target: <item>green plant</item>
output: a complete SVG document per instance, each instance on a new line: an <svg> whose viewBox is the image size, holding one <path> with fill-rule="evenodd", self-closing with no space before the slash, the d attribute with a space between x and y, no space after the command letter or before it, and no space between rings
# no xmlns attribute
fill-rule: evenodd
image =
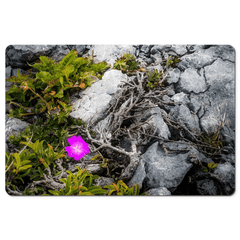
<svg viewBox="0 0 240 240"><path fill-rule="evenodd" d="M132 74L136 72L135 71L140 69L139 64L136 60L134 55L127 54L123 54L123 56L117 59L113 66L113 69L121 70L123 72L128 74Z"/></svg>
<svg viewBox="0 0 240 240"><path fill-rule="evenodd" d="M175 56L173 57L170 55L166 63L166 66L169 67L169 66L176 67L174 66L182 60L179 59Z"/></svg>
<svg viewBox="0 0 240 240"><path fill-rule="evenodd" d="M77 166L75 167L79 170L78 171L75 176L71 171L67 171L68 175L69 174L67 178L65 179L59 179L65 184L65 188L58 191L53 190L49 190L49 193L53 195L103 195L107 193L107 190L103 189L99 186L94 186L93 184L93 180L99 178L99 176L90 174L89 172L81 169Z"/></svg>
<svg viewBox="0 0 240 240"><path fill-rule="evenodd" d="M219 152L217 151L223 147L223 144L221 140L220 129L218 129L213 135L209 136L201 134L199 134L199 135L204 143L211 146L212 147L214 147L209 150L212 154L213 153Z"/></svg>
<svg viewBox="0 0 240 240"><path fill-rule="evenodd" d="M140 195L140 191L139 185L137 184L130 188L121 180L120 180L116 183L118 184L113 183L110 185L105 186L104 188L106 188L110 190L108 193L108 195ZM141 194L142 195L148 195L146 194Z"/></svg>
<svg viewBox="0 0 240 240"><path fill-rule="evenodd" d="M44 140L43 145L46 149L48 146L48 144L51 144L55 150L55 151L59 151L66 146L68 137L77 133L80 125L85 126L85 123L80 120L74 119L68 116L59 124L57 118L48 114L48 118L46 120L40 119L34 123L29 125L23 132L17 135L13 135L9 137L10 142L20 149L22 149L25 145L21 142L28 142L32 135L32 142L40 141L40 142Z"/></svg>
<svg viewBox="0 0 240 240"><path fill-rule="evenodd" d="M5 164L6 162L5 168L6 174L8 174L10 179L12 179L16 184L17 180L21 180L24 185L24 181L23 178L30 173L32 166L31 164L28 164L32 162L29 159L29 152L26 150L21 153L22 154L15 153L13 154L5 153Z"/></svg>
<svg viewBox="0 0 240 240"><path fill-rule="evenodd" d="M84 89L91 85L95 76L101 78L104 71L105 71L111 66L104 62L94 64L92 55L89 58L77 57L77 52L73 50L58 63L45 56L39 56L40 63L36 63L30 66L36 69L37 73L30 72L30 75L20 74L19 69L16 77L14 76L10 77L7 81L15 83L6 94L6 100L19 107L17 110L13 109L10 110L10 116L15 117L21 117L32 114L42 113L46 111L50 114L56 115L60 124L69 114L72 108L68 105L70 101L70 97L69 93L75 89ZM19 102L17 104L13 101Z"/></svg>
<svg viewBox="0 0 240 240"><path fill-rule="evenodd" d="M148 77L148 81L147 86L150 90L151 89L161 86L161 82L159 81L163 78L162 75L162 69L161 71L155 70L151 71L150 71L147 73Z"/></svg>
<svg viewBox="0 0 240 240"><path fill-rule="evenodd" d="M203 172L212 172L214 168L215 168L219 165L216 163L215 165L214 162L209 162L211 163L208 163L207 167L203 167Z"/></svg>

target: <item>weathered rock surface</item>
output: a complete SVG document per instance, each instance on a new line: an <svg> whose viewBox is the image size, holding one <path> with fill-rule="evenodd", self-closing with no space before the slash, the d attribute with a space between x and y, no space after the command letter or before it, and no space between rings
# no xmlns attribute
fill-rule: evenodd
<svg viewBox="0 0 240 240"><path fill-rule="evenodd" d="M36 60L39 56L44 55L46 56L49 55L54 48L54 45L12 45L10 49L6 53L9 59L9 65L13 68L24 68L22 69L29 68L29 67L27 63L30 63Z"/></svg>
<svg viewBox="0 0 240 240"><path fill-rule="evenodd" d="M91 52L94 51L94 63L105 61L109 64L114 64L117 58L122 56L124 52L125 53L134 54L135 50L132 45L94 45L89 51L89 53L93 53Z"/></svg>
<svg viewBox="0 0 240 240"><path fill-rule="evenodd" d="M103 186L111 185L114 181L114 179L112 178L103 177L99 177L99 178L94 180L95 185L98 186L105 187Z"/></svg>
<svg viewBox="0 0 240 240"><path fill-rule="evenodd" d="M230 123L231 128L235 128L235 73L235 68L234 63L228 61L224 61L218 58L212 65L205 67L205 73L207 84L211 86L205 94L208 98L211 104L211 106L207 109L208 111L201 120L202 127L205 131L209 133L213 133L216 128L217 119L223 116L225 109L226 111L226 118ZM219 107L223 107L223 111L219 111ZM223 104L228 104L224 107Z"/></svg>
<svg viewBox="0 0 240 240"><path fill-rule="evenodd" d="M201 69L199 73L198 73L196 69L192 68L188 68L180 75L180 79L177 86L177 89L179 89L179 92L191 93L192 92L197 93L204 92L207 88L203 74L203 69Z"/></svg>
<svg viewBox="0 0 240 240"><path fill-rule="evenodd" d="M190 100L188 99L188 95L182 92L180 93L178 93L171 97L171 100L175 102L176 103L180 102L181 103L184 105L186 105L190 103Z"/></svg>
<svg viewBox="0 0 240 240"><path fill-rule="evenodd" d="M86 89L82 93L83 97L79 100L74 102L74 105L70 116L77 119L82 119L83 121L87 121L91 119L95 121L102 117L103 112L107 109L109 103L112 98L112 95L117 93L120 88L121 81L127 81L127 75L123 74L118 70L110 70L105 73L103 77L100 81L93 83L91 87Z"/></svg>
<svg viewBox="0 0 240 240"><path fill-rule="evenodd" d="M146 130L150 128L150 125L157 129L156 134L158 136L167 139L171 136L170 132L167 125L164 121L162 115L162 110L158 107L154 107L156 108L151 108L144 112L143 115L143 116L140 121L142 122L148 120L146 124L142 125L142 127Z"/></svg>
<svg viewBox="0 0 240 240"><path fill-rule="evenodd" d="M147 191L145 193L151 196L167 196L171 195L171 193L167 188L163 187L158 187L160 188L154 188L150 189Z"/></svg>
<svg viewBox="0 0 240 240"><path fill-rule="evenodd" d="M174 114L175 118L183 122L188 128L189 129L195 132L200 132L199 121L199 120L196 114L190 112L189 108L184 105L179 105L181 106L176 106L170 111Z"/></svg>
<svg viewBox="0 0 240 240"><path fill-rule="evenodd" d="M25 129L29 124L16 118L9 118L6 123L5 128L5 138L7 139L12 135L16 135L20 132L24 131Z"/></svg>
<svg viewBox="0 0 240 240"><path fill-rule="evenodd" d="M230 128L226 126L225 125L221 131L222 137L223 137L223 141L224 141L226 145L227 145L231 144L229 145L234 146L235 144L235 132Z"/></svg>
<svg viewBox="0 0 240 240"><path fill-rule="evenodd" d="M213 180L207 179L203 179L205 180L201 180L197 181L196 186L197 184L197 191L198 191L200 195L219 195L219 191L218 188Z"/></svg>
<svg viewBox="0 0 240 240"><path fill-rule="evenodd" d="M191 153L196 155L198 153L195 149L183 144L163 144L170 147L176 150L180 150L174 153L170 152L166 154L162 146L157 142L156 142L150 146L147 151L143 154L138 167L129 183L131 186L138 183L140 187L149 188L154 188L165 187L171 191L174 191L181 182L186 174L191 168L192 164L187 162L188 155ZM185 150L186 153L181 153L181 150Z"/></svg>
<svg viewBox="0 0 240 240"><path fill-rule="evenodd" d="M12 72L11 66L7 66L9 67L6 67L5 72L5 79L8 79L11 75L11 70Z"/></svg>
<svg viewBox="0 0 240 240"><path fill-rule="evenodd" d="M223 181L225 185L226 191L227 189L228 194L233 194L235 189L235 168L228 162L227 162L223 164L218 164L218 165L214 170L214 174L218 175Z"/></svg>
<svg viewBox="0 0 240 240"><path fill-rule="evenodd" d="M180 75L180 70L177 68L173 69L173 70L169 72L169 79L168 77L167 81L169 84L176 83L179 81Z"/></svg>

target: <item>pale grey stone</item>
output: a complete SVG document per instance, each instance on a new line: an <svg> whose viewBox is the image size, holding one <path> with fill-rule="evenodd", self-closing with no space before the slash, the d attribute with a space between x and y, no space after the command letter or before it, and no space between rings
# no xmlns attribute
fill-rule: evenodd
<svg viewBox="0 0 240 240"><path fill-rule="evenodd" d="M158 52L154 54L152 54L150 55L151 59L155 62L153 63L157 65L161 64L163 59L162 58L161 54Z"/></svg>
<svg viewBox="0 0 240 240"><path fill-rule="evenodd" d="M150 189L147 191L145 193L151 196L167 196L171 195L171 193L167 188L163 187L158 187L160 188L154 188Z"/></svg>
<svg viewBox="0 0 240 240"><path fill-rule="evenodd" d="M219 176L224 182L226 190L227 190L228 194L233 194L235 189L235 168L228 162L227 162L223 164L218 164L218 165L214 170L214 174Z"/></svg>
<svg viewBox="0 0 240 240"><path fill-rule="evenodd" d="M7 122L6 121L5 130L5 138L7 139L12 135L16 135L20 132L24 131L29 124L26 122L20 120L16 118L9 118Z"/></svg>
<svg viewBox="0 0 240 240"><path fill-rule="evenodd" d="M169 79L168 77L167 81L169 84L176 83L179 81L180 75L180 70L177 68L173 69L173 70L169 72Z"/></svg>
<svg viewBox="0 0 240 240"><path fill-rule="evenodd" d="M117 59L123 55L123 53L128 53L133 55L135 51L135 48L131 45L94 45L89 51L90 54L93 50L94 52L94 63L105 61L109 64L113 65Z"/></svg>
<svg viewBox="0 0 240 240"><path fill-rule="evenodd" d="M150 71L153 71L158 70L159 73L162 69L163 71L163 67L159 64L158 65L150 66L149 66L146 68Z"/></svg>
<svg viewBox="0 0 240 240"><path fill-rule="evenodd" d="M171 96L171 100L175 102L176 103L180 102L181 103L184 105L188 104L190 101L187 94L186 94L182 92L180 93L175 94L172 98Z"/></svg>
<svg viewBox="0 0 240 240"><path fill-rule="evenodd" d="M207 88L203 74L203 69L201 69L200 74L200 75L198 74L196 69L192 68L188 68L180 75L180 79L177 86L177 89L179 89L179 91L184 91L182 92L190 93L192 92L197 93L204 92Z"/></svg>
<svg viewBox="0 0 240 240"><path fill-rule="evenodd" d="M5 79L8 79L11 75L11 66L9 66L5 68Z"/></svg>
<svg viewBox="0 0 240 240"><path fill-rule="evenodd" d="M87 171L92 174L100 174L103 170L103 168L99 165L101 164L89 164L85 166L86 171Z"/></svg>
<svg viewBox="0 0 240 240"><path fill-rule="evenodd" d="M188 45L172 45L171 47L171 51L172 50L178 54L179 56L180 54L180 56L185 54L186 52L187 54L187 47L186 46Z"/></svg>
<svg viewBox="0 0 240 240"><path fill-rule="evenodd" d="M102 117L103 112L107 109L109 103L115 93L117 93L120 88L121 81L127 81L127 75L118 70L110 70L106 72L101 80L92 84L92 86L86 89L82 92L83 98L78 100L74 102L74 105L70 114L70 116L77 119L81 119L85 122L91 119L95 121Z"/></svg>
<svg viewBox="0 0 240 240"><path fill-rule="evenodd" d="M114 179L112 178L103 177L99 177L99 178L94 180L95 185L98 186L104 187L108 185L112 185L110 184L114 183Z"/></svg>
<svg viewBox="0 0 240 240"><path fill-rule="evenodd" d="M192 168L192 164L187 162L187 158L190 153L195 154L197 153L196 149L191 148L185 144L184 146L189 148L189 152L183 154L178 152L176 153L170 153L166 154L162 146L157 142L156 142L150 146L146 152L142 155L140 163L137 169L134 174L133 178L130 181L130 185L138 183L142 188L143 184L147 188L154 188L165 187L170 190L175 189L181 182L185 176L187 172ZM170 146L167 143L166 146Z"/></svg>
<svg viewBox="0 0 240 240"><path fill-rule="evenodd" d="M142 125L142 127L146 130L150 128L150 125L154 126L157 130L156 135L163 138L168 139L171 135L171 134L166 123L164 121L162 115L162 110L158 107L154 107L156 108L151 108L145 111L144 110L143 116L140 121L143 122L143 121L147 121L147 123Z"/></svg>
<svg viewBox="0 0 240 240"><path fill-rule="evenodd" d="M196 114L195 113L191 113L187 106L183 106L185 105L181 105L179 106L175 106L171 111L177 119L182 121L189 129L195 132L201 132L199 126L199 120Z"/></svg>
<svg viewBox="0 0 240 240"><path fill-rule="evenodd" d="M209 112L210 117L204 115L204 117L212 119L214 115L215 119L220 119L224 114L226 109L226 118L225 120L230 122L231 128L235 128L235 64L228 61L223 61L222 59L218 59L212 65L204 67L207 84L211 86L205 94L208 98L212 105L207 109L210 113ZM223 110L219 110L219 108L222 109Z"/></svg>
<svg viewBox="0 0 240 240"><path fill-rule="evenodd" d="M204 67L204 66L212 64L217 58L216 56L213 56L213 50L211 49L206 49L208 50L202 49L200 47L200 49L191 54L187 55L184 55L181 59L180 63L178 64L178 68L179 68L184 71L185 69L190 68L199 69Z"/></svg>
<svg viewBox="0 0 240 240"><path fill-rule="evenodd" d="M137 184L138 183L140 190L143 186L143 182L147 175L146 176L145 165L145 158L142 156L139 163L137 168L133 176L129 182L128 185L129 187L133 187L132 186Z"/></svg>

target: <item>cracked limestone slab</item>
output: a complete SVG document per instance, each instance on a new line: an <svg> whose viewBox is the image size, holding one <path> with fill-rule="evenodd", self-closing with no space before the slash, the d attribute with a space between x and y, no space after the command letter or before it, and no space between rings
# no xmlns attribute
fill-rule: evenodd
<svg viewBox="0 0 240 240"><path fill-rule="evenodd" d="M147 130L152 126L157 129L156 134L158 136L163 138L168 139L171 137L171 134L166 123L164 121L162 115L163 110L158 107L154 107L156 108L151 108L142 112L142 116L141 119L137 119L141 122L147 121L147 123L142 125L142 126L145 130L145 131Z"/></svg>
<svg viewBox="0 0 240 240"><path fill-rule="evenodd" d="M226 110L226 120L229 121L231 128L235 128L235 67L234 63L227 61L223 61L222 59L218 59L211 65L205 67L205 75L207 84L211 86L204 95L209 99L210 103L210 107L207 108L208 112L205 114L201 120L201 125L205 132L212 133L216 130L218 122L219 124L219 120L223 115Z"/></svg>
<svg viewBox="0 0 240 240"><path fill-rule="evenodd" d="M163 187L158 187L160 188L154 188L150 189L147 191L145 193L151 196L167 196L171 195L171 193L167 188Z"/></svg>
<svg viewBox="0 0 240 240"><path fill-rule="evenodd" d="M180 184L187 173L193 165L187 162L188 155L191 153L196 154L199 152L195 149L191 148L187 145L180 144L182 149L184 146L190 150L186 153L177 152L171 153L166 153L161 145L157 142L156 142L150 146L146 152L142 155L140 163L135 172L132 178L129 183L130 187L131 186L137 183L142 187L149 189L154 188L164 187L173 192L179 184ZM166 145L170 145L167 142Z"/></svg>
<svg viewBox="0 0 240 240"><path fill-rule="evenodd" d="M109 103L112 98L112 96L120 90L120 87L121 81L127 81L127 75L118 70L110 70L106 72L101 80L92 84L92 86L86 89L82 92L83 98L74 102L72 110L70 116L77 119L81 119L85 122L92 119L93 123L103 116L103 112L107 109Z"/></svg>
<svg viewBox="0 0 240 240"><path fill-rule="evenodd" d="M89 53L93 53L91 52L94 51L94 57L93 62L96 63L100 62L105 61L109 64L113 65L117 59L123 55L123 53L128 53L133 55L135 52L135 48L131 45L94 45L89 51Z"/></svg>
<svg viewBox="0 0 240 240"><path fill-rule="evenodd" d="M204 70L202 69L198 72L196 69L192 68L187 68L180 76L180 78L177 85L177 90L178 88L179 92L192 93L190 92L199 93L204 92L207 88L207 87L204 76Z"/></svg>
<svg viewBox="0 0 240 240"><path fill-rule="evenodd" d="M171 111L177 119L182 121L188 128L189 129L195 132L201 132L200 129L199 124L199 120L196 114L190 112L189 108L184 105L179 105L181 106L175 106Z"/></svg>
<svg viewBox="0 0 240 240"><path fill-rule="evenodd" d="M16 118L8 118L5 126L5 138L7 139L12 135L16 135L20 132L24 131L29 124L26 122L20 120Z"/></svg>
<svg viewBox="0 0 240 240"><path fill-rule="evenodd" d="M202 68L208 65L210 65L218 58L220 58L224 60L235 61L235 50L232 46L228 45L214 45L207 49L204 49L199 47L195 52L191 54L185 55L181 58L181 61L178 66L182 71L188 68L192 67L197 69Z"/></svg>

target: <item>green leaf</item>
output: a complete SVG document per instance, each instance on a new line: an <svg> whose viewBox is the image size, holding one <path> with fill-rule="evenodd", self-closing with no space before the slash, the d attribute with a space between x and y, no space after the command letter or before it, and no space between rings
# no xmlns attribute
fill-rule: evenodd
<svg viewBox="0 0 240 240"><path fill-rule="evenodd" d="M53 78L53 77L49 72L41 71L42 72L38 72L36 75L37 79L38 79L46 83L52 80Z"/></svg>
<svg viewBox="0 0 240 240"><path fill-rule="evenodd" d="M22 161L21 162L21 166L25 165L26 164L32 162L29 160L24 160Z"/></svg>
<svg viewBox="0 0 240 240"><path fill-rule="evenodd" d="M208 168L211 168L214 163L213 162L209 162L211 163L208 163Z"/></svg>
<svg viewBox="0 0 240 240"><path fill-rule="evenodd" d="M72 65L68 66L63 70L63 71L65 75L67 80L68 80L70 73L72 73L74 70L74 66Z"/></svg>
<svg viewBox="0 0 240 240"><path fill-rule="evenodd" d="M71 176L70 174L67 178L65 190L65 193L68 193L70 188L71 180Z"/></svg>
<svg viewBox="0 0 240 240"><path fill-rule="evenodd" d="M208 172L208 169L205 167L204 166L203 172Z"/></svg>
<svg viewBox="0 0 240 240"><path fill-rule="evenodd" d="M49 192L50 193L57 196L60 195L58 191L52 190L48 190Z"/></svg>
<svg viewBox="0 0 240 240"><path fill-rule="evenodd" d="M77 195L84 196L90 196L95 195L89 192L82 192Z"/></svg>
<svg viewBox="0 0 240 240"><path fill-rule="evenodd" d="M14 153L14 156L16 160L16 167L18 170L21 164L20 161L21 163L19 155L16 153Z"/></svg>
<svg viewBox="0 0 240 240"><path fill-rule="evenodd" d="M26 165L24 166L19 168L19 171L22 171L32 167L32 165Z"/></svg>
<svg viewBox="0 0 240 240"><path fill-rule="evenodd" d="M63 83L63 77L60 77L59 80L63 89L64 86Z"/></svg>
<svg viewBox="0 0 240 240"><path fill-rule="evenodd" d="M219 165L217 163L213 165L212 168L213 169L217 167Z"/></svg>
<svg viewBox="0 0 240 240"><path fill-rule="evenodd" d="M69 65L73 62L76 57L75 56L75 50L73 50L61 60L60 64L59 64L61 69L62 69Z"/></svg>
<svg viewBox="0 0 240 240"><path fill-rule="evenodd" d="M60 89L57 93L57 95L56 93L54 97L57 98L62 98L64 96L63 91L63 89Z"/></svg>

